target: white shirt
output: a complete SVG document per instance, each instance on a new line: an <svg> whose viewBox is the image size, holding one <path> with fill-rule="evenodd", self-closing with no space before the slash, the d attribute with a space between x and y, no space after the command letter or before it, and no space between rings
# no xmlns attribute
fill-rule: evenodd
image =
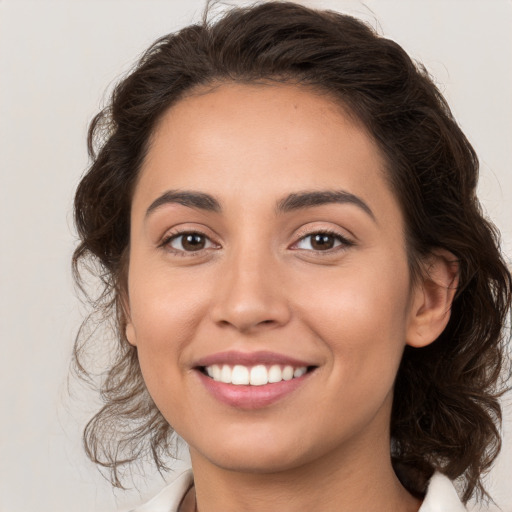
<svg viewBox="0 0 512 512"><path fill-rule="evenodd" d="M452 482L446 476L439 473L435 473L429 483L427 493L423 503L418 512L467 512L467 510L461 502L454 487ZM131 512L177 512L181 501L193 482L192 470L187 470L179 475L174 481L148 502L136 508Z"/></svg>
<svg viewBox="0 0 512 512"><path fill-rule="evenodd" d="M435 473L430 480L426 496L422 505L419 510L419 512L465 512L467 509L461 502L451 480L441 473Z"/></svg>

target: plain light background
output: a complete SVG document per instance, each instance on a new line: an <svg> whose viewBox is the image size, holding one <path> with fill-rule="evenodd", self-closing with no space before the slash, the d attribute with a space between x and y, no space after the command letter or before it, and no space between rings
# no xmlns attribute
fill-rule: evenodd
<svg viewBox="0 0 512 512"><path fill-rule="evenodd" d="M139 492L114 492L81 451L81 429L96 405L94 397L73 384L68 393L67 375L72 343L83 313L75 296L70 274L70 259L75 241L71 217L73 191L87 165L85 142L87 125L104 101L105 95L120 74L127 71L137 56L157 37L199 19L204 4L203 0L66 0L0 0L0 334L2 355L0 365L0 512L102 512L128 509L163 486L163 481L153 474ZM411 56L423 62L436 78L461 125L480 156L482 167L479 192L486 211L502 231L506 254L512 255L512 1L508 0L369 0L364 4L356 0L304 2L313 6L334 8L367 19L383 33L401 44ZM489 488L504 512L512 512L512 408L508 397L503 453L488 480Z"/></svg>

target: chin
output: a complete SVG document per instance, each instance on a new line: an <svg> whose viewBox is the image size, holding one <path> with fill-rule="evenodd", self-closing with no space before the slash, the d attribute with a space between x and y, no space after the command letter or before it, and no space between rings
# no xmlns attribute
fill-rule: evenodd
<svg viewBox="0 0 512 512"><path fill-rule="evenodd" d="M299 467L306 462L299 454L287 453L286 456L282 453L269 452L266 450L257 449L243 453L226 453L215 455L210 458L210 462L216 466L225 470L239 473L264 474L272 474L287 471Z"/></svg>
<svg viewBox="0 0 512 512"><path fill-rule="evenodd" d="M264 474L277 473L294 469L314 460L323 451L321 446L316 445L308 450L307 444L302 436L275 432L271 434L268 430L262 431L246 429L245 435L241 434L227 436L223 439L219 436L215 436L215 442L210 442L202 436L199 444L189 443L191 450L192 460L199 458L206 459L215 466L230 471L243 473Z"/></svg>

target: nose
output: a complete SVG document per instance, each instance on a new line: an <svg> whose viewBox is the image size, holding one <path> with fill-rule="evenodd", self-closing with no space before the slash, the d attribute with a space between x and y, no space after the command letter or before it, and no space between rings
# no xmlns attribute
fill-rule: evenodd
<svg viewBox="0 0 512 512"><path fill-rule="evenodd" d="M240 251L224 262L224 266L220 274L211 311L213 321L218 325L225 328L230 327L244 333L253 333L282 326L289 322L291 313L284 286L280 263L268 252L263 251L257 254L249 251Z"/></svg>

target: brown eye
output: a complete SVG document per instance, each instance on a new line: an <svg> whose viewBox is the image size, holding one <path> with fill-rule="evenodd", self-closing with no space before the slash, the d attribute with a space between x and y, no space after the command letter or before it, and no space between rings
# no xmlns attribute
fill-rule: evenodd
<svg viewBox="0 0 512 512"><path fill-rule="evenodd" d="M312 233L301 238L294 246L298 249L318 252L327 251L343 246L347 247L354 244L337 233L321 232Z"/></svg>
<svg viewBox="0 0 512 512"><path fill-rule="evenodd" d="M311 236L311 247L316 250L324 250L333 248L335 243L335 239L332 235L326 234L316 234Z"/></svg>
<svg viewBox="0 0 512 512"><path fill-rule="evenodd" d="M183 233L178 235L174 235L167 243L171 248L177 251L181 251L190 252L199 251L208 247L213 246L212 242L203 234L195 232L189 233Z"/></svg>
<svg viewBox="0 0 512 512"><path fill-rule="evenodd" d="M183 235L182 245L185 250L190 251L199 250L205 248L205 240L204 236L195 233L193 234Z"/></svg>

